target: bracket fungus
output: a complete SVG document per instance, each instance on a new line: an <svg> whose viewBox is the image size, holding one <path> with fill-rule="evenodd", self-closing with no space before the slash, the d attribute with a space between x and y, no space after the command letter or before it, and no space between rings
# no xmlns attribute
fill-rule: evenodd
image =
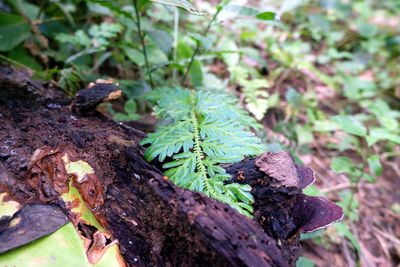
<svg viewBox="0 0 400 267"><path fill-rule="evenodd" d="M278 153L266 152L255 160L255 166L262 172L271 178L270 185L289 195L294 195L295 203L292 208L293 221L296 227L295 231L303 233L311 232L327 226L343 219L343 209L333 202L322 197L307 196L301 193L303 189L312 184L315 180L314 172L311 168L305 167L295 163L290 151L283 151Z"/></svg>

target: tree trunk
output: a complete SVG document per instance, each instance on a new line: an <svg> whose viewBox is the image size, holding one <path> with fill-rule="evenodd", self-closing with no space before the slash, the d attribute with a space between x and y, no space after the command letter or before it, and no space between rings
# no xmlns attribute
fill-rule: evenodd
<svg viewBox="0 0 400 267"><path fill-rule="evenodd" d="M299 246L299 236L290 213L295 201L292 195L270 187L251 160L225 167L234 177L234 182L244 172L248 183L255 188L252 192L256 199L254 221L241 215L227 205L207 197L201 193L179 188L163 177L162 172L154 165L147 163L142 157L144 150L138 143L144 136L142 132L126 125L114 122L95 110L89 110L73 112L73 101L50 83L33 81L26 70L12 68L6 65L0 65L0 185L0 193L7 191L11 197L25 203L38 201L49 204L55 204L65 208L58 200L51 171L41 173L39 183L30 166L32 156L37 149L66 150L72 151L76 157L89 163L94 170L101 190L92 192L102 199L103 204L97 207L95 214L102 218L115 239L119 240L121 252L128 265L136 266L293 266L298 256Z"/></svg>

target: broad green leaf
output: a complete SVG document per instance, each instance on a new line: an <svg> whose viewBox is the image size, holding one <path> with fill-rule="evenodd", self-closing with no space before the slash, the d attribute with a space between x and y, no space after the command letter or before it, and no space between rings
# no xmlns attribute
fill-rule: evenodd
<svg viewBox="0 0 400 267"><path fill-rule="evenodd" d="M400 144L400 138L399 134L396 134L384 128L375 128L370 130L370 136L376 138L380 140L387 140L393 142L397 144Z"/></svg>
<svg viewBox="0 0 400 267"><path fill-rule="evenodd" d="M0 13L0 51L9 51L29 37L30 33L30 27L27 21L22 17L17 15L4 13Z"/></svg>
<svg viewBox="0 0 400 267"><path fill-rule="evenodd" d="M143 53L136 49L124 46L123 49L124 53L129 59L140 67L143 67L145 64L145 59L143 55Z"/></svg>
<svg viewBox="0 0 400 267"><path fill-rule="evenodd" d="M213 42L211 39L206 36L201 35L196 33L189 33L189 36L193 38L193 39L201 44L201 47L204 52L209 50L212 46Z"/></svg>
<svg viewBox="0 0 400 267"><path fill-rule="evenodd" d="M41 71L43 68L28 51L23 45L24 44L21 44L16 47L15 47L9 52L8 57L36 71Z"/></svg>
<svg viewBox="0 0 400 267"><path fill-rule="evenodd" d="M266 11L256 15L256 18L263 20L274 20L276 15L276 13L270 11Z"/></svg>
<svg viewBox="0 0 400 267"><path fill-rule="evenodd" d="M360 136L366 136L367 132L366 128L358 119L353 116L350 116L344 115L342 116L337 116L331 117L332 120L340 125L342 130L351 134L357 135Z"/></svg>
<svg viewBox="0 0 400 267"><path fill-rule="evenodd" d="M30 19L28 20L33 21L35 20L40 8L37 5L30 3L32 1L16 0L7 0L9 1L4 1L12 5L15 9L16 13L20 14L24 17Z"/></svg>
<svg viewBox="0 0 400 267"><path fill-rule="evenodd" d="M189 75L194 86L197 87L201 86L203 83L203 76L202 65L200 61L196 60L194 60L189 72Z"/></svg>
<svg viewBox="0 0 400 267"><path fill-rule="evenodd" d="M313 232L307 233L301 233L300 236L300 241L306 240L309 239L313 239L318 237L321 236L321 235L324 231L324 229L320 229Z"/></svg>
<svg viewBox="0 0 400 267"><path fill-rule="evenodd" d="M357 30L360 35L361 36L365 38L371 38L375 36L378 32L378 30L377 26L369 23L365 21L361 21L357 26Z"/></svg>
<svg viewBox="0 0 400 267"><path fill-rule="evenodd" d="M223 53L222 56L225 62L228 66L230 68L236 67L239 62L239 58L240 59L238 46L236 44L232 39L226 39L221 42L221 45L219 49L225 51L229 51L229 53Z"/></svg>
<svg viewBox="0 0 400 267"><path fill-rule="evenodd" d="M190 58L192 56L193 52L192 48L185 42L180 41L179 43L178 41L178 48L177 46L178 56L178 61L179 61Z"/></svg>
<svg viewBox="0 0 400 267"><path fill-rule="evenodd" d="M327 132L337 130L341 128L338 124L328 120L316 120L315 122L314 120L313 130L319 132Z"/></svg>
<svg viewBox="0 0 400 267"><path fill-rule="evenodd" d="M370 183L375 183L376 181L376 176L372 176L366 173L363 173L361 176L361 177Z"/></svg>
<svg viewBox="0 0 400 267"><path fill-rule="evenodd" d="M255 17L262 20L273 20L275 16L275 13L270 11L266 11L261 9L249 6L245 6L237 5L231 4L233 5L225 5L219 15L218 18L220 20L230 19L238 17Z"/></svg>
<svg viewBox="0 0 400 267"><path fill-rule="evenodd" d="M119 253L118 244L111 244L103 249L105 253L96 264L90 264L86 254L87 249L84 245L84 241L80 236L72 223L68 223L53 233L49 235L36 240L26 245L17 248L0 255L0 261L3 266L22 266L39 267L62 266L77 266L81 267L100 266L124 266L123 261Z"/></svg>
<svg viewBox="0 0 400 267"><path fill-rule="evenodd" d="M367 160L368 164L371 171L371 172L377 176L379 176L381 175L383 170L382 167L380 160L380 157L377 155L372 155L367 158Z"/></svg>
<svg viewBox="0 0 400 267"><path fill-rule="evenodd" d="M323 196L323 195L319 190L319 189L312 185L308 186L307 188L303 189L302 193L310 196Z"/></svg>
<svg viewBox="0 0 400 267"><path fill-rule="evenodd" d="M75 228L72 223L68 223L52 234L38 239L33 242L10 251L4 254L0 255L0 262L6 266L36 266L40 267L47 266L63 266L67 265L72 266L91 266L87 260L85 252L85 248L82 240L77 233Z"/></svg>
<svg viewBox="0 0 400 267"><path fill-rule="evenodd" d="M147 36L156 44L159 49L167 55L169 55L171 51L173 44L173 39L167 32L160 30L154 30L156 29L152 30L146 31Z"/></svg>
<svg viewBox="0 0 400 267"><path fill-rule="evenodd" d="M294 88L290 88L286 93L285 96L287 103L292 105L297 108L300 108L303 102L303 98L301 94L297 92Z"/></svg>
<svg viewBox="0 0 400 267"><path fill-rule="evenodd" d="M138 2L138 6L137 6L140 11L143 7L144 7L150 3L150 0L139 0Z"/></svg>
<svg viewBox="0 0 400 267"><path fill-rule="evenodd" d="M124 108L125 110L128 114L135 113L137 109L136 101L132 99L130 99L124 104Z"/></svg>
<svg viewBox="0 0 400 267"><path fill-rule="evenodd" d="M185 0L149 0L152 2L170 6L175 6L183 9L194 15L205 15L208 13L199 10L194 7L189 1Z"/></svg>
<svg viewBox="0 0 400 267"><path fill-rule="evenodd" d="M379 141L379 139L371 136L367 136L365 137L367 142L368 147L370 147L374 144Z"/></svg>
<svg viewBox="0 0 400 267"><path fill-rule="evenodd" d="M300 145L306 144L312 141L313 141L314 137L311 131L309 130L305 127L299 124L298 123L295 127L298 143Z"/></svg>
<svg viewBox="0 0 400 267"><path fill-rule="evenodd" d="M335 159L334 157L330 166L336 173L344 173L351 174L355 172L355 166L354 164L349 158L345 157L336 157Z"/></svg>
<svg viewBox="0 0 400 267"><path fill-rule="evenodd" d="M299 257L299 258L296 263L296 267L314 267L315 263L312 260L305 257Z"/></svg>
<svg viewBox="0 0 400 267"><path fill-rule="evenodd" d="M90 2L96 5L99 5L108 9L111 11L115 14L121 15L127 18L132 19L134 19L133 18L132 14L128 12L123 10L120 8L113 5L113 2L104 1L88 0Z"/></svg>

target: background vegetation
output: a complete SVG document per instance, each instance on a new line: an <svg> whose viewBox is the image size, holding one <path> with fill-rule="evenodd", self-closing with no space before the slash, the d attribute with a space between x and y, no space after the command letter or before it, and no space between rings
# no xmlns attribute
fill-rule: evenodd
<svg viewBox="0 0 400 267"><path fill-rule="evenodd" d="M400 121L400 1L295 0L275 1L262 0L212 1L116 1L47 0L42 1L6 0L0 3L0 59L12 64L29 68L35 71L35 77L56 83L71 95L98 78L113 78L124 90L124 100L101 107L103 112L121 121L149 121L153 104L143 97L154 88L182 86L194 89L228 92L239 97L239 104L249 111L263 127L256 133L271 152L289 149L297 156L296 160L316 169L317 183L307 190L307 194L324 196L339 203L345 210L346 219L327 230L303 236L305 252L298 265L372 266L400 262L400 178Z"/></svg>

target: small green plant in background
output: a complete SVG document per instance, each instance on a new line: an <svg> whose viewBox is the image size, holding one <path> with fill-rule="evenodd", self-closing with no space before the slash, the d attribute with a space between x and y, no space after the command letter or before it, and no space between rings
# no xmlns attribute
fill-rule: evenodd
<svg viewBox="0 0 400 267"><path fill-rule="evenodd" d="M124 109L126 113L123 113L119 112L114 115L114 120L121 121L128 121L139 120L140 118L140 117L137 113L137 105L135 101L136 100L130 99L126 101L124 105Z"/></svg>

